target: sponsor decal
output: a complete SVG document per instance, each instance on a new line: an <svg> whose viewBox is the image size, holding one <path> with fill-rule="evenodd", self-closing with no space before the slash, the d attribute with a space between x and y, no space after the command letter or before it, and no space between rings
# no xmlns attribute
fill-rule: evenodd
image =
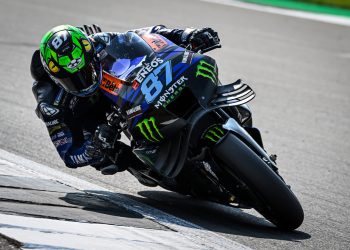
<svg viewBox="0 0 350 250"><path fill-rule="evenodd" d="M58 109L53 106L46 103L40 103L40 110L43 115L47 117L51 117L54 116L59 113L59 109Z"/></svg>
<svg viewBox="0 0 350 250"><path fill-rule="evenodd" d="M157 108L157 109L162 106L165 107L178 96L178 94L182 91L185 86L184 83L189 79L182 76L178 79L178 80L171 85L159 98L156 104L155 103L155 108Z"/></svg>
<svg viewBox="0 0 350 250"><path fill-rule="evenodd" d="M216 83L217 81L217 76L216 72L217 72L216 66L214 66L210 64L203 60L200 60L200 61L197 66L196 77L201 76L207 78L209 78L212 82Z"/></svg>
<svg viewBox="0 0 350 250"><path fill-rule="evenodd" d="M146 118L137 124L136 127L138 127L140 132L148 141L153 142L158 142L163 139L163 137L158 128L154 117L152 117L148 118L150 119Z"/></svg>
<svg viewBox="0 0 350 250"><path fill-rule="evenodd" d="M102 78L102 82L100 86L100 88L115 96L118 96L119 92L119 91L125 83L125 82L107 73L108 72L103 72Z"/></svg>
<svg viewBox="0 0 350 250"><path fill-rule="evenodd" d="M145 154L150 155L155 154L157 151L157 149L150 149L152 150L147 150L146 149Z"/></svg>
<svg viewBox="0 0 350 250"><path fill-rule="evenodd" d="M166 40L159 35L155 34L143 34L142 37L146 42L153 50L153 51L157 52L161 50L162 49L167 46L167 44Z"/></svg>
<svg viewBox="0 0 350 250"><path fill-rule="evenodd" d="M108 54L105 50L104 48L103 50L102 50L98 53L100 61L101 60L103 60L107 55L108 57Z"/></svg>
<svg viewBox="0 0 350 250"><path fill-rule="evenodd" d="M64 127L60 125L56 125L48 128L49 134L50 136L54 134L56 131L64 129L62 128Z"/></svg>
<svg viewBox="0 0 350 250"><path fill-rule="evenodd" d="M143 64L143 68L139 71L136 77L136 79L139 83L143 82L143 81L148 75L150 73L156 68L164 62L163 59L159 58L155 58L149 63L145 63Z"/></svg>
<svg viewBox="0 0 350 250"><path fill-rule="evenodd" d="M210 165L211 164L206 163L208 162L203 162L204 169L208 172L218 180L218 177L217 176L213 171Z"/></svg>
<svg viewBox="0 0 350 250"><path fill-rule="evenodd" d="M53 141L53 143L57 149L60 145L61 146L64 145L68 143L72 143L72 138L70 138L64 137L64 138Z"/></svg>
<svg viewBox="0 0 350 250"><path fill-rule="evenodd" d="M73 59L67 66L67 68L72 69L74 69L81 63L82 59L80 58L75 58L77 59Z"/></svg>
<svg viewBox="0 0 350 250"><path fill-rule="evenodd" d="M127 115L129 119L133 118L141 114L142 114L142 112L141 105L138 105L126 111Z"/></svg>
<svg viewBox="0 0 350 250"><path fill-rule="evenodd" d="M225 134L224 130L221 127L220 129L220 125L214 125L210 127L206 130L202 137L203 138L215 143L221 139Z"/></svg>
<svg viewBox="0 0 350 250"><path fill-rule="evenodd" d="M56 119L51 121L45 122L46 126L49 126L47 127L52 126L59 124L59 121Z"/></svg>
<svg viewBox="0 0 350 250"><path fill-rule="evenodd" d="M92 159L84 152L83 154L70 156L70 157L73 162L73 163L77 164L81 164L86 163L90 160Z"/></svg>
<svg viewBox="0 0 350 250"><path fill-rule="evenodd" d="M193 53L189 51L185 51L183 56L182 63L189 64L191 64L193 57Z"/></svg>
<svg viewBox="0 0 350 250"><path fill-rule="evenodd" d="M51 140L53 141L57 139L58 138L64 137L65 135L65 133L63 132L58 132L58 133L53 135L52 137L51 135Z"/></svg>
<svg viewBox="0 0 350 250"><path fill-rule="evenodd" d="M132 84L132 87L135 91L140 85L140 83L135 80L134 80Z"/></svg>

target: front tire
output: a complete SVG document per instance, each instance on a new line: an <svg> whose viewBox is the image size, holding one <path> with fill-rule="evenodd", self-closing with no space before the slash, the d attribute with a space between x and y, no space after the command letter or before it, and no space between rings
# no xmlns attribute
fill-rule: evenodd
<svg viewBox="0 0 350 250"><path fill-rule="evenodd" d="M215 155L222 164L220 164L227 172L233 176L237 177L245 183L255 198L256 205L254 208L267 219L280 228L288 230L293 230L297 228L302 224L304 217L303 210L298 200L291 190L277 174L252 150L235 135L228 133L224 138L215 145L213 150Z"/></svg>

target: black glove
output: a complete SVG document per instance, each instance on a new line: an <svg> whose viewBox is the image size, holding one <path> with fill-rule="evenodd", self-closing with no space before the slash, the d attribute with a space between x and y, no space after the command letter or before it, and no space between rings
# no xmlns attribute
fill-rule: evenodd
<svg viewBox="0 0 350 250"><path fill-rule="evenodd" d="M106 125L108 124L103 124L99 126L98 126L96 130L92 140L92 144L96 146L102 150L111 149L113 148L115 142L118 138L117 139L118 136L115 129L113 127Z"/></svg>
<svg viewBox="0 0 350 250"><path fill-rule="evenodd" d="M101 158L105 156L108 152L108 151L113 150L114 144L117 139L121 136L117 134L115 129L114 129L106 124L101 124L103 125L98 126L92 139L91 145L87 146L86 153L92 158Z"/></svg>
<svg viewBox="0 0 350 250"><path fill-rule="evenodd" d="M101 161L97 163L93 164L91 164L95 169L99 171L104 175L112 175L118 172L121 172L127 169L130 165L134 163L133 157L136 158L136 157L132 152L130 147L119 141L117 141L112 149L109 150L108 155L102 153L104 152L103 148L98 151L104 155Z"/></svg>
<svg viewBox="0 0 350 250"><path fill-rule="evenodd" d="M198 51L200 50L204 52L209 48L216 48L221 47L220 42L218 35L219 34L212 29L207 27L206 28L198 29L193 31L189 36L188 43L192 46L192 50L194 51Z"/></svg>

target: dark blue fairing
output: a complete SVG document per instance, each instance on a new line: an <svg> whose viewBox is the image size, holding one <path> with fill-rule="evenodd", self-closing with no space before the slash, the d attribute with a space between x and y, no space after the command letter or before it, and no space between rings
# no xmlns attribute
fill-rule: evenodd
<svg viewBox="0 0 350 250"><path fill-rule="evenodd" d="M102 92L124 111L128 118L129 128L127 132L131 135L135 141L141 141L146 144L158 144L174 135L186 125L187 116L191 110L198 108L200 105L206 107L214 91L218 81L217 67L215 61L210 57L194 53L176 45L162 36L154 34L146 34L141 37L131 31L113 39L108 47L108 56L103 59L103 66L105 79L101 87Z"/></svg>

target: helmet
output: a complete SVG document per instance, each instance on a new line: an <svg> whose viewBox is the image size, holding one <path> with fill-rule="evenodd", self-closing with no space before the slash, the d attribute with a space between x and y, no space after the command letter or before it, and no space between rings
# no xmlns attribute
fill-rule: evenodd
<svg viewBox="0 0 350 250"><path fill-rule="evenodd" d="M43 66L53 80L71 94L84 97L91 95L96 91L99 86L102 76L102 67L95 53L95 50L92 42L89 37L78 28L68 25L62 25L54 28L47 32L43 37L40 44L40 54Z"/></svg>

